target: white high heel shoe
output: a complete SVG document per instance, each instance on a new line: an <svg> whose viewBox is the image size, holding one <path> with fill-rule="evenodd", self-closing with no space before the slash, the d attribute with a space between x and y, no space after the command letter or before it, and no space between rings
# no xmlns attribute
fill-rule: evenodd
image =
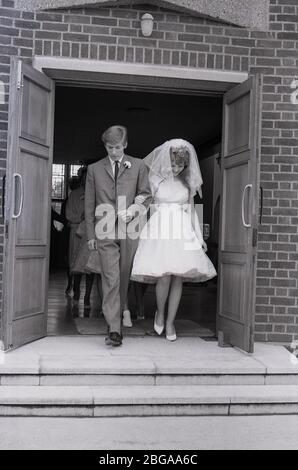
<svg viewBox="0 0 298 470"><path fill-rule="evenodd" d="M175 331L174 329L174 333L170 335L166 333L166 338L167 340L172 342L177 340L177 336Z"/></svg>
<svg viewBox="0 0 298 470"><path fill-rule="evenodd" d="M124 310L123 313L123 319L122 323L124 327L131 328L133 326L131 318L131 315L129 310Z"/></svg>
<svg viewBox="0 0 298 470"><path fill-rule="evenodd" d="M157 311L156 311L154 319L154 329L156 333L160 336L162 333L164 329L164 325L161 326L157 325L156 320Z"/></svg>

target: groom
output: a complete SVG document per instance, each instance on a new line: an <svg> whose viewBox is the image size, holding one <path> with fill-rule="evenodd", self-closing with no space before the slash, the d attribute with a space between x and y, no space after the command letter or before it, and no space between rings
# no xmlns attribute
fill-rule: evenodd
<svg viewBox="0 0 298 470"><path fill-rule="evenodd" d="M122 342L121 323L122 313L127 296L131 268L138 241L135 235L134 228L146 212L151 201L151 194L146 167L142 160L128 156L124 152L127 146L127 128L117 125L109 128L102 134L102 140L107 152L107 157L89 166L87 175L85 191L85 217L89 250L98 249L100 255L103 296L102 309L108 325L108 336L105 344L116 346L120 346Z"/></svg>

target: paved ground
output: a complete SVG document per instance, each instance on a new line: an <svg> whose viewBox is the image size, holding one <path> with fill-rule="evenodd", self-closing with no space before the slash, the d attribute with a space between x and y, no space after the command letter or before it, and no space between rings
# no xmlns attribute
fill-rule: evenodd
<svg viewBox="0 0 298 470"><path fill-rule="evenodd" d="M0 450L43 449L53 449L114 450L119 449L124 450L139 449L143 450L174 449L195 449L204 450L218 449L298 449L298 416L267 416L253 417L214 417L122 418L88 418L84 419L46 418L0 418Z"/></svg>

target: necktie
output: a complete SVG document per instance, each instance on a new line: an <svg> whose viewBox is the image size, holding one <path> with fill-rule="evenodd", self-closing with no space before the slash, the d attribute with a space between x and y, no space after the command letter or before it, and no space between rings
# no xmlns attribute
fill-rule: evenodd
<svg viewBox="0 0 298 470"><path fill-rule="evenodd" d="M117 159L115 162L115 172L114 176L115 182L117 181L119 170L119 163L120 163Z"/></svg>

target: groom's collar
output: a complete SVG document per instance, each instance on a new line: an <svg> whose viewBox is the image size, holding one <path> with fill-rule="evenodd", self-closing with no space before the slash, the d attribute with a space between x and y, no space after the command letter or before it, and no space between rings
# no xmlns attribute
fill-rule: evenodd
<svg viewBox="0 0 298 470"><path fill-rule="evenodd" d="M110 162L112 167L113 167L114 162L115 164L115 159L114 161L108 154L108 158ZM121 158L118 160L120 163L120 165L124 157L124 153Z"/></svg>
<svg viewBox="0 0 298 470"><path fill-rule="evenodd" d="M114 176L113 176L111 160L109 156L107 155L104 159L103 161L105 168L107 172L114 181ZM119 167L118 179L124 171L125 169L124 162L126 161L130 161L130 157L128 155L124 154L121 160L120 169Z"/></svg>

